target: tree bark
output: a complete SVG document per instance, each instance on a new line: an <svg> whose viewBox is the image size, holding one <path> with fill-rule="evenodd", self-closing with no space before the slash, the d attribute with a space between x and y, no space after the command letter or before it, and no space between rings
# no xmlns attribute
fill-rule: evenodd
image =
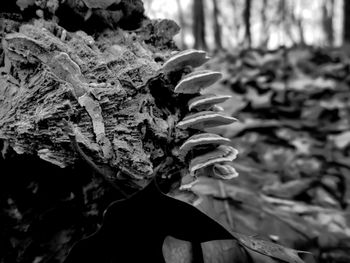
<svg viewBox="0 0 350 263"><path fill-rule="evenodd" d="M245 39L246 45L250 48L252 44L251 31L251 25L250 21L251 17L251 0L245 0L245 5L243 14L243 18L245 26Z"/></svg>
<svg viewBox="0 0 350 263"><path fill-rule="evenodd" d="M195 41L194 46L195 47L193 48L206 50L207 46L205 36L205 22L204 5L203 0L194 0L193 5L193 34Z"/></svg>
<svg viewBox="0 0 350 263"><path fill-rule="evenodd" d="M213 6L213 17L214 31L215 49L218 50L222 50L221 26L218 19L220 15L220 11L219 9L217 0L212 0Z"/></svg>
<svg viewBox="0 0 350 263"><path fill-rule="evenodd" d="M327 45L332 46L334 42L333 22L334 8L334 0L324 0L322 7L322 23L324 32L326 37L326 41Z"/></svg>

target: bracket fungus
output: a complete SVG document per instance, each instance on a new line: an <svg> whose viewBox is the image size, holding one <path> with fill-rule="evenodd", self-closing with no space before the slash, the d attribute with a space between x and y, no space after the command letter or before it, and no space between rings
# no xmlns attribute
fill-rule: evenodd
<svg viewBox="0 0 350 263"><path fill-rule="evenodd" d="M194 94L199 93L201 90L206 88L210 86L219 80L222 76L223 75L219 72L211 71L207 70L204 70L200 71L196 71L191 73L187 75L183 78L180 81L176 86L174 90L175 93Z"/></svg>
<svg viewBox="0 0 350 263"><path fill-rule="evenodd" d="M202 110L208 110L212 109L215 104L221 103L231 98L233 96L227 95L218 95L209 93L207 94L201 95L190 100L189 99L188 106L190 111L194 109L197 110L201 111Z"/></svg>
<svg viewBox="0 0 350 263"><path fill-rule="evenodd" d="M215 83L221 78L222 74L218 72L206 70L199 70L186 75L177 83L174 89L174 93L183 94L193 94L192 98L187 101L188 111L195 111L194 113L190 113L177 123L176 127L182 129L191 129L203 131L207 128L230 124L238 119L222 114L223 108L216 105L225 101L232 97L228 95L204 94L200 94L201 90L205 89ZM238 175L234 168L227 163L235 159L237 155L237 150L230 146L230 139L222 137L219 135L211 133L201 133L192 135L179 147L178 156L181 160L186 161L186 157L191 150L196 157L190 161L189 167L190 177L201 175L201 173L195 173L199 170L205 173L221 179L231 179ZM209 59L204 51L196 50L191 49L178 53L163 64L163 71L168 72L175 71L189 66L193 68L201 65Z"/></svg>
<svg viewBox="0 0 350 263"><path fill-rule="evenodd" d="M238 152L236 149L230 146L224 145L219 145L214 151L198 156L191 160L189 168L190 174L194 176L196 171L198 171L198 170L212 165L218 163L226 162L230 162L236 159Z"/></svg>
<svg viewBox="0 0 350 263"><path fill-rule="evenodd" d="M172 71L183 68L187 66L189 66L195 68L200 66L207 62L209 59L205 51L199 50L190 49L179 52L168 60L163 64L163 71L166 72Z"/></svg>
<svg viewBox="0 0 350 263"><path fill-rule="evenodd" d="M237 177L238 175L237 171L232 167L230 163L224 162L226 163L217 163L213 165L212 170L214 177L227 180L230 179Z"/></svg>
<svg viewBox="0 0 350 263"><path fill-rule="evenodd" d="M206 145L223 145L231 143L230 139L221 136L216 134L210 133L200 133L202 134L197 134L192 136L185 141L181 146L179 149L179 154L180 158L184 159L189 151L199 146Z"/></svg>
<svg viewBox="0 0 350 263"><path fill-rule="evenodd" d="M182 129L190 128L200 130L204 130L202 129L213 127L230 124L236 121L237 121L237 119L233 117L223 115L217 112L211 111L200 111L202 112L195 113L188 115L181 121L177 124L178 129L179 128L184 128Z"/></svg>

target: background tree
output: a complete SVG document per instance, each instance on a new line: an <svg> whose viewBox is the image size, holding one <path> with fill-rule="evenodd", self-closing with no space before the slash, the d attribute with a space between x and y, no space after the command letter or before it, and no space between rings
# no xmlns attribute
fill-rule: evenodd
<svg viewBox="0 0 350 263"><path fill-rule="evenodd" d="M176 0L178 11L178 17L181 30L180 31L180 44L182 49L184 49L186 48L185 37L185 29L186 27L183 12L180 0Z"/></svg>
<svg viewBox="0 0 350 263"><path fill-rule="evenodd" d="M241 15L239 3L235 0L231 0L230 2L232 7L232 10L233 11L229 12L232 19L231 24L229 21L227 17L228 16L223 16L225 20L226 17L225 26L227 26L234 37L233 38L235 41L236 46L239 42L240 43L240 34L241 29L244 25L243 26Z"/></svg>
<svg viewBox="0 0 350 263"><path fill-rule="evenodd" d="M333 21L334 7L334 0L325 0L323 1L322 10L322 23L326 39L325 38L327 45L328 45L332 46L334 41Z"/></svg>
<svg viewBox="0 0 350 263"><path fill-rule="evenodd" d="M193 48L206 50L207 46L205 38L205 23L204 4L203 0L194 0L193 5L193 34L195 41L194 46L195 47Z"/></svg>
<svg viewBox="0 0 350 263"><path fill-rule="evenodd" d="M295 25L299 40L299 45L300 45L304 46L305 44L304 29L303 22L302 18L296 15L296 10L300 8L300 2L296 1L298 2L293 3L291 14L292 21L294 25Z"/></svg>
<svg viewBox="0 0 350 263"><path fill-rule="evenodd" d="M350 1L346 0L345 0L343 6L344 23L343 25L344 31L343 29L344 38L344 42L346 43L350 43Z"/></svg>
<svg viewBox="0 0 350 263"><path fill-rule="evenodd" d="M268 34L269 30L268 13L267 15L268 7L268 0L263 0L262 5L261 14L262 32L266 32L264 33L262 33L260 39L260 43L262 47L267 48L268 43L270 34L269 33Z"/></svg>
<svg viewBox="0 0 350 263"><path fill-rule="evenodd" d="M252 44L251 33L251 25L250 21L251 17L251 5L252 1L250 0L246 0L243 14L243 18L245 26L245 41L246 45L250 48Z"/></svg>
<svg viewBox="0 0 350 263"><path fill-rule="evenodd" d="M291 1L281 0L280 3L279 7L280 21L282 28L282 32L284 32L284 36L288 39L284 41L280 41L283 46L283 43L287 41L293 45L294 46L298 44L298 42L296 38L295 40L295 35L293 34L293 30L296 26L293 12L294 8L294 1Z"/></svg>
<svg viewBox="0 0 350 263"><path fill-rule="evenodd" d="M222 49L221 30L221 26L219 22L220 11L219 9L217 0L212 0L213 6L213 18L214 32L215 48L216 50L220 50Z"/></svg>

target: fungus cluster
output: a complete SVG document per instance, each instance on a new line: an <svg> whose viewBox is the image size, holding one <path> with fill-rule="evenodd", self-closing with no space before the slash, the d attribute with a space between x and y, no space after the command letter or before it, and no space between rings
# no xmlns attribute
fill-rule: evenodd
<svg viewBox="0 0 350 263"><path fill-rule="evenodd" d="M238 174L231 164L237 155L238 151L230 145L230 140L219 135L204 131L207 128L230 124L237 121L234 117L226 116L222 113L223 109L217 105L232 97L228 95L201 94L202 90L212 85L220 79L222 75L220 72L205 70L198 70L184 75L177 84L174 89L174 94L185 94L192 98L189 99L187 104L188 108L187 110L188 114L177 123L176 127L180 129L188 129L193 135L186 139L179 148L178 154L180 159L189 162L189 176L195 178L199 175L203 174L222 179L230 179L238 176ZM176 72L188 68L192 69L201 66L209 59L205 51L190 49L178 53L163 64L163 70L165 73Z"/></svg>

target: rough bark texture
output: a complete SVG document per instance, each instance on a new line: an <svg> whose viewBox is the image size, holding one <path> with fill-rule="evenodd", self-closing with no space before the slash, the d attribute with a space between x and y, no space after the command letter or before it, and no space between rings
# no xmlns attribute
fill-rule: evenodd
<svg viewBox="0 0 350 263"><path fill-rule="evenodd" d="M141 0L112 2L107 9L87 7L95 1L66 1L62 4L57 1L19 1L21 10L15 1L5 3L0 14L0 34L1 39L0 54L0 142L1 152L0 163L2 170L0 180L0 220L5 223L0 225L0 262L61 262L74 242L96 230L103 211L110 202L123 197L104 185L84 163L72 148L65 121L71 122L77 141L82 149L106 174L113 181L129 193L133 193L137 187L149 181L155 168L160 167L169 184L179 179L178 175L186 165L177 158L176 149L189 134L176 129L174 124L185 115L188 96L176 96L173 92L174 85L182 74L165 76L160 70L162 64L176 48L171 39L180 30L174 22L167 20L148 20L144 18ZM73 32L77 28L86 30Z"/></svg>
<svg viewBox="0 0 350 263"><path fill-rule="evenodd" d="M160 67L149 48L141 44L149 34L147 29L132 33L121 31L115 33L111 31L95 40L83 32L69 33L53 24L42 21L35 21L33 25L24 25L19 28L19 32L6 34L3 39L5 59L1 80L0 137L8 142L18 154L30 153L61 167L67 167L74 162L69 140L64 130L63 119L69 119L73 124L78 141L86 152L97 162L117 169L133 179L143 179L152 175L154 161L158 158L164 158L168 153L161 145L174 143L168 135L172 128L172 122L176 115L168 115L166 110L156 104L156 98L150 92L150 79L157 76ZM163 21L147 26L155 27L170 26L171 22ZM159 60L163 60L170 52L157 53ZM55 30L62 32L58 36L54 34ZM163 148L156 153L152 150Z"/></svg>

